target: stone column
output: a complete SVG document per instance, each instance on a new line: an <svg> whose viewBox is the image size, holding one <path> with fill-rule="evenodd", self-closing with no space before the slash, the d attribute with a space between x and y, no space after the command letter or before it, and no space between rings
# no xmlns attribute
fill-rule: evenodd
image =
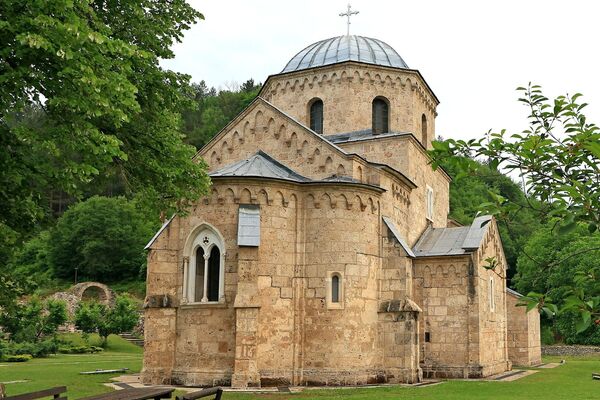
<svg viewBox="0 0 600 400"><path fill-rule="evenodd" d="M188 299L190 298L188 294L188 287L189 283L188 282L189 276L188 272L189 268L189 257L185 256L183 258L183 275L182 296L181 303L184 304L188 303Z"/></svg>
<svg viewBox="0 0 600 400"><path fill-rule="evenodd" d="M208 276L208 265L210 254L211 253L205 253L204 256L204 266L203 287L203 295L201 301L202 302L208 302L207 293L207 285L209 277Z"/></svg>

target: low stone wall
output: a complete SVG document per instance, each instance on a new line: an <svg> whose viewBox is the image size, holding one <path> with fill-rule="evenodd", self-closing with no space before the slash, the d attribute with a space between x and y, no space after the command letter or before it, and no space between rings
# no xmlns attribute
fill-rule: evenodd
<svg viewBox="0 0 600 400"><path fill-rule="evenodd" d="M554 345L550 346L542 346L542 355L560 356L565 355L571 356L575 356L593 354L600 354L600 346L593 346L571 345Z"/></svg>

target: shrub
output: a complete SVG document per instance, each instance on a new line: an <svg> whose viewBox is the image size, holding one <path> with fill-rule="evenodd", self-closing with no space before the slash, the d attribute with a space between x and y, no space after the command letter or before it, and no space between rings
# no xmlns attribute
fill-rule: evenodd
<svg viewBox="0 0 600 400"><path fill-rule="evenodd" d="M32 342L9 342L6 349L6 354L13 355L30 355L37 358L45 357L58 351L58 343L53 339L48 339L36 343Z"/></svg>
<svg viewBox="0 0 600 400"><path fill-rule="evenodd" d="M17 355L9 355L5 357L5 360L8 362L26 362L32 359L33 358L32 355L28 354L21 354Z"/></svg>
<svg viewBox="0 0 600 400"><path fill-rule="evenodd" d="M95 346L73 345L62 345L58 348L58 352L64 354L78 354L95 353L103 351L103 348Z"/></svg>

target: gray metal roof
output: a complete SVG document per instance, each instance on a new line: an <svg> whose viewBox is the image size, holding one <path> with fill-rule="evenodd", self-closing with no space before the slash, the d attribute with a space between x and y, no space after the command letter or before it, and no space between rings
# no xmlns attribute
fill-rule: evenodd
<svg viewBox="0 0 600 400"><path fill-rule="evenodd" d="M380 40L361 36L353 35L348 36L344 35L319 41L308 46L295 55L287 64L282 71L282 73L295 71L327 65L333 64L345 61L355 61L385 66L400 68L409 68L402 58L391 46Z"/></svg>
<svg viewBox="0 0 600 400"><path fill-rule="evenodd" d="M374 134L371 129L365 129L363 130L353 131L324 136L327 140L335 144L352 142L357 141L373 139L378 139L382 138L399 136L410 135L410 133L406 132L391 132L379 134Z"/></svg>
<svg viewBox="0 0 600 400"><path fill-rule="evenodd" d="M230 177L234 176L247 177L255 177L279 179L296 182L307 182L312 180L297 173L271 157L262 151L259 151L249 158L226 166L209 174L212 177L221 177L225 176Z"/></svg>
<svg viewBox="0 0 600 400"><path fill-rule="evenodd" d="M524 295L514 290L507 287L506 290L507 293L512 295L518 298L524 297Z"/></svg>
<svg viewBox="0 0 600 400"><path fill-rule="evenodd" d="M387 217L383 217L384 222L390 231L396 239L407 254L410 257L415 257L415 254L413 252L401 236L395 225L391 219Z"/></svg>
<svg viewBox="0 0 600 400"><path fill-rule="evenodd" d="M491 216L476 217L471 226L444 228L428 228L414 246L413 251L417 257L440 256L462 255L470 253L481 245L482 240L491 220Z"/></svg>

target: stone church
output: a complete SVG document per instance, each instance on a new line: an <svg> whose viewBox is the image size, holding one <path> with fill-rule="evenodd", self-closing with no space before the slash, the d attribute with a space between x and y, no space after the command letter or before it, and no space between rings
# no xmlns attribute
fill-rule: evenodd
<svg viewBox="0 0 600 400"><path fill-rule="evenodd" d="M506 261L495 219L479 215L470 226L460 226L448 219L450 178L442 169L432 170L426 152L435 136L437 98L418 70L409 68L397 52L381 40L347 35L315 42L295 55L279 73L268 77L257 98L196 154L208 163L212 184L209 194L194 205L187 216L169 219L149 243L143 382L204 386L223 385L242 387L297 385L356 385L374 383L415 383L424 378L481 378L512 369L508 351L512 348L529 364L539 363L539 316L515 316L521 332L509 338L509 315L515 307L507 310ZM490 256L498 263L494 271L484 268Z"/></svg>

